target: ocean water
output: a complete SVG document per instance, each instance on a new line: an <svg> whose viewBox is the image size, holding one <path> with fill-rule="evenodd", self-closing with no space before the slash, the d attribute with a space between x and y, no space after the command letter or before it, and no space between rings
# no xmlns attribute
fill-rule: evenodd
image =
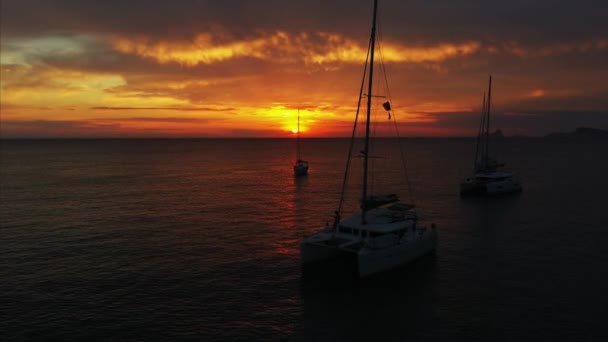
<svg viewBox="0 0 608 342"><path fill-rule="evenodd" d="M524 191L520 195L488 199L461 198L458 193L459 180L470 173L474 150L473 139L414 139L402 141L411 188L402 180L400 149L391 139L375 143L373 190L395 189L403 199L416 201L421 217L438 225L439 240L436 254L400 269L361 280L354 279L348 266L334 261L317 272L303 274L299 262L298 241L330 220L338 202L349 140L343 139L303 139L302 154L311 164L307 178L293 178L294 141L277 139L185 140L8 140L1 141L0 180L0 338L4 341L33 340L157 340L408 341L608 341L608 143L553 142L541 139L502 139L492 148L523 181ZM355 157L347 193L346 211L354 209L360 186L360 160Z"/></svg>

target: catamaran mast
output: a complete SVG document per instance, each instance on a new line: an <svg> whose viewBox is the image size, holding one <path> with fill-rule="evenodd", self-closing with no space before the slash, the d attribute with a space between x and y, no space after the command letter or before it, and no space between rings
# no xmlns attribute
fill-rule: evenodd
<svg viewBox="0 0 608 342"><path fill-rule="evenodd" d="M373 75L374 57L375 43L376 27L377 5L377 0L374 0L373 17L371 36L370 61L369 78L368 83L367 106L366 129L364 152L364 163L363 184L361 204L362 214L362 224L366 224L367 198L367 190L368 168L369 140L370 126L371 110Z"/></svg>
<svg viewBox="0 0 608 342"><path fill-rule="evenodd" d="M481 165L481 162L483 158L482 154L485 154L483 148L483 139L485 123L486 107L486 92L483 93L483 98L481 110L482 116L478 131L476 143L476 147L474 163L474 170L476 173Z"/></svg>
<svg viewBox="0 0 608 342"><path fill-rule="evenodd" d="M492 77L490 74L489 78L488 97L487 101L487 105L486 134L485 159L485 168L488 168L489 164L489 146L490 124L490 120L491 98L491 91Z"/></svg>

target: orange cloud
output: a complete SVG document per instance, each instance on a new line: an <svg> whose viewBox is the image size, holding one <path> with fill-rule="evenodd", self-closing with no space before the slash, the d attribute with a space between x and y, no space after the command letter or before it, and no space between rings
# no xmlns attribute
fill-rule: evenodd
<svg viewBox="0 0 608 342"><path fill-rule="evenodd" d="M545 96L545 91L541 89L537 89L528 94L528 97L531 97L536 98Z"/></svg>
<svg viewBox="0 0 608 342"><path fill-rule="evenodd" d="M459 44L441 44L433 46L421 47L416 47L395 43L387 43L383 44L382 58L387 62L406 63L440 62L453 57L469 55L478 51L480 47L480 43L472 41ZM340 62L344 62L361 63L365 61L367 52L367 47L362 46L353 40L347 39L338 35L327 35L328 40L334 47L321 53L307 55L305 60L310 63L322 64Z"/></svg>
<svg viewBox="0 0 608 342"><path fill-rule="evenodd" d="M192 42L173 42L161 41L153 43L144 38L128 39L130 38L120 38L115 40L113 45L116 50L128 54L134 54L143 57L152 58L163 64L174 62L189 66L201 64L210 64L223 61L228 59L247 56L257 58L264 58L266 47L270 44L278 44L279 41L284 38L285 34L281 32L278 32L267 39L261 38L248 41L238 41L226 44L220 44L214 45L211 34L207 33L203 33L196 36Z"/></svg>
<svg viewBox="0 0 608 342"><path fill-rule="evenodd" d="M153 59L162 64L176 63L188 66L217 63L240 57L246 57L285 63L302 62L306 64L360 63L366 60L367 46L338 34L332 34L323 32L312 34L303 33L297 34L290 34L282 31L278 31L267 36L246 40L241 40L225 43L214 42L212 35L208 33L202 33L198 35L190 42L159 41L153 42L145 38L118 38L114 40L113 47L120 52ZM383 59L388 62L407 63L440 62L449 58L471 54L477 52L480 48L480 43L472 41L458 44L447 43L431 46L408 46L394 42L383 44Z"/></svg>

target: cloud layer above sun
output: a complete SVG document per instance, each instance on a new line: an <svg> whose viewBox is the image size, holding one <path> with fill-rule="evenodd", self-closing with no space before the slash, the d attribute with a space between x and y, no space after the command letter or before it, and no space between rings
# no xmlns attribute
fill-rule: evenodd
<svg viewBox="0 0 608 342"><path fill-rule="evenodd" d="M371 1L338 1L311 3L307 1L187 1L157 3L146 1L58 1L9 0L1 2L1 137L291 137L300 110L304 136L348 136L357 105L357 98L369 43ZM493 103L497 127L509 134L538 135L585 125L608 129L608 18L608 5L599 1L492 2L481 4L448 1L410 2L380 0L377 60L384 63L378 69L378 91L384 92L384 70L400 127L411 136L464 136L474 134L488 73L494 76Z"/></svg>

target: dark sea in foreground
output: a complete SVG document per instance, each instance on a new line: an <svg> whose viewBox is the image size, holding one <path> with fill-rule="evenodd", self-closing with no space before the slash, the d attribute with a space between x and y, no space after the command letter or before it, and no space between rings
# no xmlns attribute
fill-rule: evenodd
<svg viewBox="0 0 608 342"><path fill-rule="evenodd" d="M403 141L413 193L410 197L402 180L401 160L380 156L373 163L386 162L389 167L375 166L374 189L396 188L404 199L415 198L421 216L436 223L440 233L437 254L400 269L363 280L354 280L347 265L337 263L317 272L303 274L299 264L298 239L319 229L336 210L349 139L311 139L302 141L303 156L311 165L309 177L293 179L294 140L273 139L234 140L5 140L1 142L0 269L0 340L5 341L31 340L112 341L190 340L379 341L607 341L608 333L608 142L559 142L542 139L503 139L493 144L494 152L523 180L524 190L521 195L489 199L461 198L458 193L460 179L470 174L474 150L473 139L415 139ZM357 179L350 183L348 208L354 208L359 187ZM392 155L400 154L389 139L375 143ZM355 175L360 162L355 160Z"/></svg>

